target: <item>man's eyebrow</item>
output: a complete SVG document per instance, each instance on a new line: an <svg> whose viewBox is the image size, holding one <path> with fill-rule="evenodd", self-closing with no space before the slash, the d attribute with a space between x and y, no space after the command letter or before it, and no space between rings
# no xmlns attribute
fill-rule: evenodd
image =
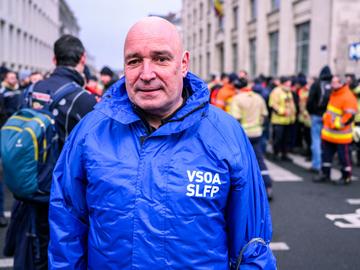
<svg viewBox="0 0 360 270"><path fill-rule="evenodd" d="M138 53L131 53L127 55L126 54L125 60L128 60L132 58L141 58L142 56Z"/></svg>
<svg viewBox="0 0 360 270"><path fill-rule="evenodd" d="M174 57L174 55L170 52L166 50L162 50L164 51L157 51L151 52L151 56L153 57L156 56L154 57L159 56L166 56L170 58L171 59L175 58Z"/></svg>

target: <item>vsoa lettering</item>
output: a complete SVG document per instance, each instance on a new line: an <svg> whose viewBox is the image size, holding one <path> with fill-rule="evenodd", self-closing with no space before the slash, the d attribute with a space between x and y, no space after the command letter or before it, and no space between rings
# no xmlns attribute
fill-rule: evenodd
<svg viewBox="0 0 360 270"><path fill-rule="evenodd" d="M190 197L214 197L216 193L220 190L220 185L222 184L218 173L212 174L214 173L192 170L194 171L187 170L187 174L189 182L187 186L187 191L186 195Z"/></svg>

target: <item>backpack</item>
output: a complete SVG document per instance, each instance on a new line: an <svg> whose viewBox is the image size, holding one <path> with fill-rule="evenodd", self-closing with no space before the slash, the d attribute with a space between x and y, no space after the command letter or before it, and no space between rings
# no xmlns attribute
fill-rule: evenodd
<svg viewBox="0 0 360 270"><path fill-rule="evenodd" d="M26 106L15 113L8 119L1 129L1 152L4 178L4 182L17 199L41 202L47 202L49 198L52 174L54 168L59 155L58 142L58 134L55 124L55 116L51 113L57 105L64 97L78 89L79 87L76 83L72 82L62 86L51 95L39 93L33 93L34 84L24 91L24 98ZM33 97L37 95L42 95L49 98L42 99L42 106L37 109L33 109L35 102Z"/></svg>

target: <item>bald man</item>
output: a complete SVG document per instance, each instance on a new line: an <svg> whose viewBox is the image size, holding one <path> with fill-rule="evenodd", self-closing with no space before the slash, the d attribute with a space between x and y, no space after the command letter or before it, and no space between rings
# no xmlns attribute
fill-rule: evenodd
<svg viewBox="0 0 360 270"><path fill-rule="evenodd" d="M130 30L126 38L124 52L124 64L125 76L112 86L103 99L87 117L80 122L68 139L54 172L49 215L50 222L49 269L215 269L276 269L276 263L269 246L271 238L271 221L266 194L260 172L252 149L244 133L234 118L208 104L209 96L207 85L197 77L189 72L189 53L183 50L180 37L174 26L165 20L155 17L149 17L137 22Z"/></svg>

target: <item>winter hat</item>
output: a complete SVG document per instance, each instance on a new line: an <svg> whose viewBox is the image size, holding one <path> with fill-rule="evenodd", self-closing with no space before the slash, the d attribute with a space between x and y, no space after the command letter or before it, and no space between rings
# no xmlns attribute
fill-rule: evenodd
<svg viewBox="0 0 360 270"><path fill-rule="evenodd" d="M114 73L113 72L109 67L105 66L101 69L100 74L103 75L107 75L111 77L113 77Z"/></svg>

